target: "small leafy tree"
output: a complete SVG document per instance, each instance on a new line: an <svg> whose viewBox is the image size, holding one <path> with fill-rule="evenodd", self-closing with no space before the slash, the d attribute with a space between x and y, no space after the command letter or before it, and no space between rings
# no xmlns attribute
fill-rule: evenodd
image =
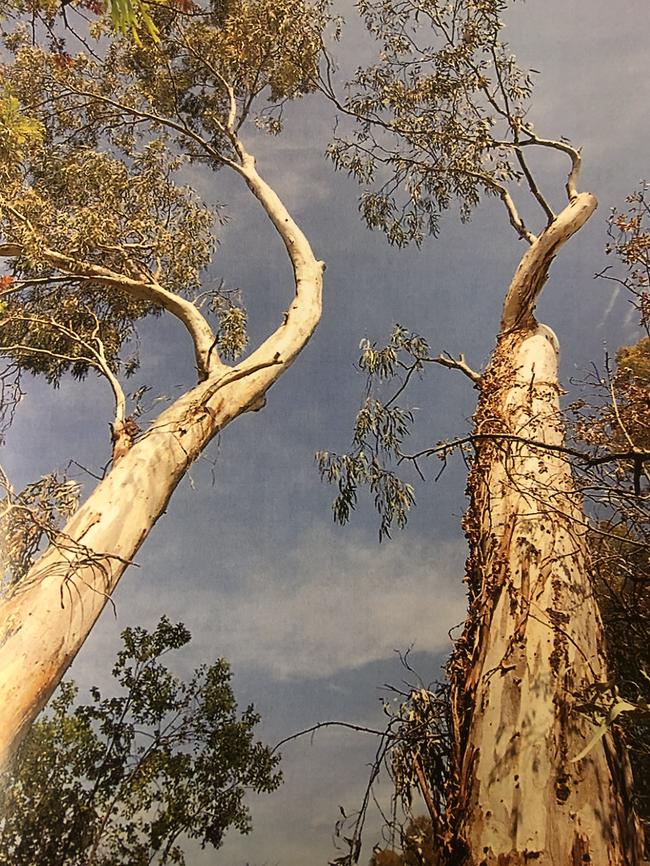
<svg viewBox="0 0 650 866"><path fill-rule="evenodd" d="M228 663L222 659L197 669L188 682L179 681L163 663L163 656L188 644L191 635L182 623L173 624L164 616L151 633L142 628L126 629L112 674L121 688L116 696L103 697L98 688L91 688L91 704L74 706L78 688L71 682L63 683L43 719L36 722L20 749L12 772L6 776L0 795L0 864L7 866L23 863L35 866L142 866L146 864L185 864L181 838L185 836L218 849L229 827L246 834L251 828L249 812L244 800L245 791L271 792L280 784L279 758L252 736L259 717L251 706L238 716Z"/></svg>

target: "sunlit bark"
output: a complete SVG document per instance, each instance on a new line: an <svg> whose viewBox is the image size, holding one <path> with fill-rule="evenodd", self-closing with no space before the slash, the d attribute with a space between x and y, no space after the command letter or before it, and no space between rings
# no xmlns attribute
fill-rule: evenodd
<svg viewBox="0 0 650 866"><path fill-rule="evenodd" d="M638 864L640 837L630 804L626 761L613 735L600 739L583 759L575 761L593 735L593 724L576 709L587 687L608 679L601 619L590 581L583 510L565 454L526 444L525 439L556 446L564 441L557 372L558 341L550 329L536 323L532 311L555 253L589 218L597 202L583 193L575 198L526 251L505 301L501 333L491 363L482 378L474 433L516 435L517 441L481 438L469 481L470 507L464 523L470 546L468 569L470 605L464 633L450 663L455 748L450 782L450 862L475 866L479 864L560 866Z"/></svg>

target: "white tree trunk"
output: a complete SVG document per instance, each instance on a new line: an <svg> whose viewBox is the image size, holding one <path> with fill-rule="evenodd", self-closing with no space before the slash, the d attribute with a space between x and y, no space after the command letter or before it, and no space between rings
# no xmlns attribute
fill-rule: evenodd
<svg viewBox="0 0 650 866"><path fill-rule="evenodd" d="M136 442L114 451L114 466L33 567L0 605L0 767L7 763L38 712L44 706L83 643L128 565L164 510L177 484L214 435L244 411L262 407L265 393L306 345L320 318L323 263L316 260L307 241L278 198L256 172L253 158L243 151L241 173L277 229L289 253L295 275L295 295L280 327L241 364L233 369L218 362L209 364L205 334L190 316L188 328L193 335L203 381L162 413ZM118 275L107 275L102 276L118 289L131 290ZM6 255L20 255L20 250L7 249Z"/></svg>
<svg viewBox="0 0 650 866"><path fill-rule="evenodd" d="M468 572L470 606L465 628L449 666L455 747L450 790L450 861L454 864L505 866L534 863L538 866L631 866L638 863L640 837L629 799L629 782L625 757L611 734L600 740L581 761L573 761L593 736L594 726L576 707L588 686L608 680L602 624L588 572L585 518L566 457L561 451L564 441L557 372L557 340L551 329L536 324L531 312L555 251L589 216L596 204L582 195L531 246L515 276L504 309L502 332L490 365L481 381L481 395L475 421L477 456L469 478L470 508L464 522L470 545Z"/></svg>

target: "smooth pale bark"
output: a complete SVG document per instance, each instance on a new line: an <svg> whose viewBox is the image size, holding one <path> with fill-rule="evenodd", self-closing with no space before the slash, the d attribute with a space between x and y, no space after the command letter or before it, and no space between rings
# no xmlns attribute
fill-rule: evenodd
<svg viewBox="0 0 650 866"><path fill-rule="evenodd" d="M582 194L534 241L517 270L505 302L502 329L491 363L482 378L474 431L481 436L469 481L470 507L464 523L470 546L468 573L470 604L465 629L449 665L455 747L449 796L449 862L457 866L535 864L539 866L632 866L639 862L640 836L630 803L626 759L611 734L600 740L581 761L573 761L593 736L594 726L577 708L588 686L608 680L602 624L589 576L583 509L564 454L529 444L526 440L562 447L564 440L557 373L558 340L550 329L535 322L533 308L557 249L585 222L597 204L591 195Z"/></svg>
<svg viewBox="0 0 650 866"><path fill-rule="evenodd" d="M289 254L295 275L295 295L280 327L243 363L233 368L207 361L203 328L193 320L187 330L200 332L195 344L204 381L182 396L153 422L147 431L114 462L111 470L0 608L0 765L7 763L25 732L56 687L90 631L122 575L165 508L177 484L214 435L244 411L261 408L267 390L291 364L311 336L320 318L323 263L316 260L306 239L273 190L258 176L252 156L245 154L238 170L277 228ZM74 273L74 263L67 262L66 267ZM116 285L126 292L129 286Z"/></svg>

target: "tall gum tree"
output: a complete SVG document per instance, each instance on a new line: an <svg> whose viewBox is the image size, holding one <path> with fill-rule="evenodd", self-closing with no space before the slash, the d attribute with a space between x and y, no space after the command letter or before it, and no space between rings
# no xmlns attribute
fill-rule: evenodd
<svg viewBox="0 0 650 866"><path fill-rule="evenodd" d="M449 866L575 866L586 863L631 866L640 862L640 832L630 804L629 772L623 746L611 732L594 741L594 726L578 708L593 685L608 683L603 628L589 573L586 518L569 464L559 400L558 341L551 328L537 322L533 311L554 259L594 212L597 198L579 189L580 152L562 139L540 138L528 117L531 78L519 69L500 36L506 3L499 0L466 0L453 4L429 0L407 0L398 4L366 2L359 4L369 30L382 46L378 64L359 71L344 100L326 80L322 85L355 125L331 143L330 153L338 167L353 172L365 187L360 206L368 226L385 231L390 242L400 246L436 232L439 214L456 198L465 219L483 195L499 197L515 233L528 247L507 290L494 352L484 372L471 371L463 357L424 358L421 345L397 329L391 346L379 351L365 343L362 366L382 380L397 370L400 350L416 358L406 377L430 360L467 373L479 391L472 435L465 440L475 449L468 481L469 507L463 523L470 548L466 576L469 600L467 619L449 664L452 747L446 792L429 806L438 845ZM413 491L381 464L387 454L404 461L401 444L409 419L392 400L383 406L368 400L356 422L356 452L341 456L321 454L321 472L340 487L334 515L344 521L355 503L357 487L366 482L374 492L386 533L394 519L403 524ZM531 152L543 150L568 160L564 205L556 211L532 169ZM516 203L524 190L542 213L542 227L534 231Z"/></svg>
<svg viewBox="0 0 650 866"><path fill-rule="evenodd" d="M267 100L258 121L278 128L273 109L311 89L326 12L299 0L254 0L240 4L184 4L151 8L158 37L139 44L112 34L108 21L95 23L86 50L73 55L57 40L45 49L37 45L19 15L34 9L3 8L5 44L14 58L0 67L1 121L4 127L0 169L0 255L7 265L2 284L0 344L7 363L5 385L22 371L39 374L55 385L65 373L81 378L94 369L107 380L115 396L112 463L108 472L63 528L48 531L50 544L31 567L5 574L0 611L0 762L6 762L80 648L123 573L164 510L177 484L214 436L242 413L262 407L266 392L302 350L320 319L323 264L275 191L263 179L240 134L261 96ZM245 346L245 314L227 293L202 289L201 274L211 259L215 213L177 181L178 170L189 160L236 173L268 216L284 245L293 269L294 293L280 322L256 348L236 364L225 363ZM141 431L129 415L121 381L138 363L130 355L137 321L148 315L172 315L183 324L192 340L198 381Z"/></svg>

